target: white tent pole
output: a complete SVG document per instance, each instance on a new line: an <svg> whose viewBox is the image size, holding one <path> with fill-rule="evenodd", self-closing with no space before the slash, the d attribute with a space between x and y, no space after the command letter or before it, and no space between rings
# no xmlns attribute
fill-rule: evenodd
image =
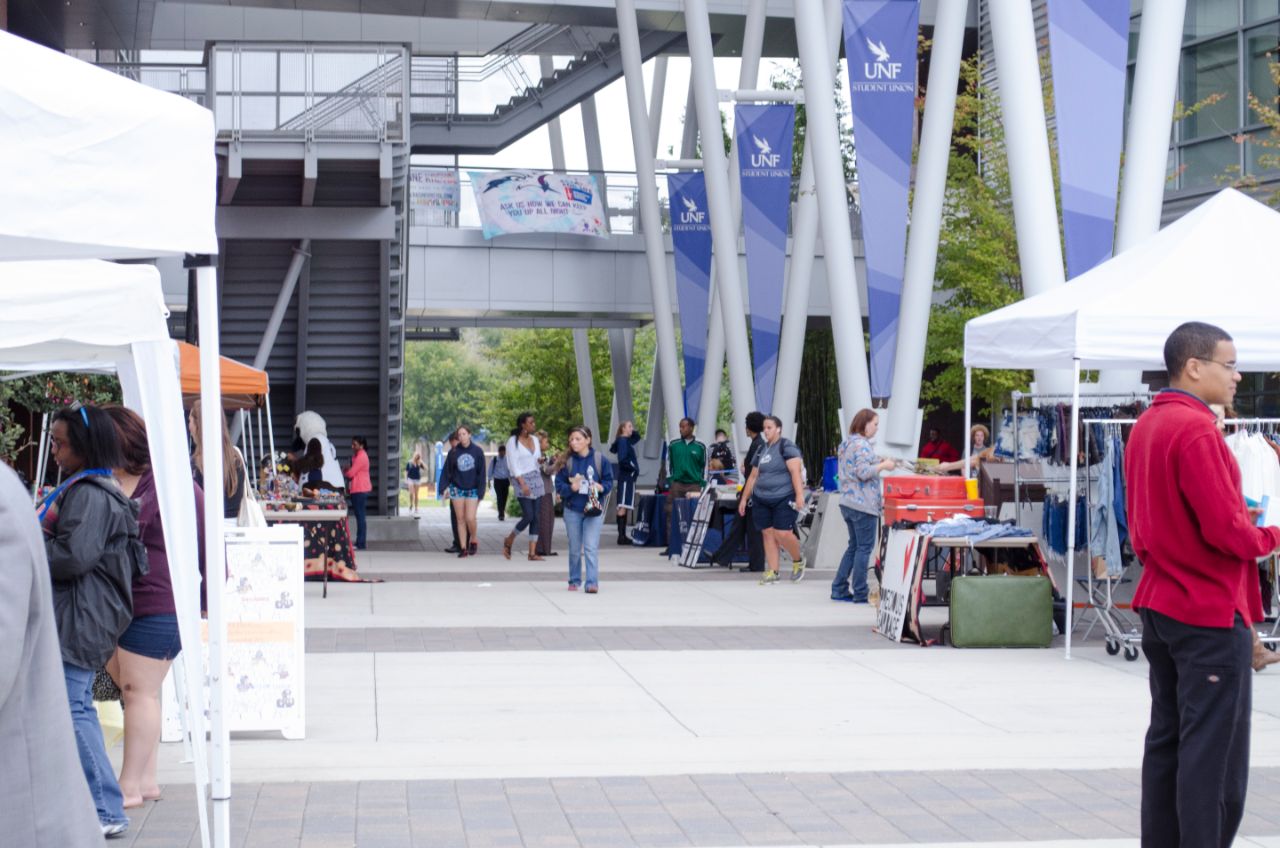
<svg viewBox="0 0 1280 848"><path fill-rule="evenodd" d="M972 368L966 366L965 373L965 426L966 432L972 425ZM966 438L965 442L964 465L964 475L966 480L970 477L971 469L972 439Z"/></svg>
<svg viewBox="0 0 1280 848"><path fill-rule="evenodd" d="M269 448L272 458L272 465L271 472L273 476L276 472L275 463L276 450L274 440L274 435L270 401L270 392L265 395L267 436Z"/></svg>
<svg viewBox="0 0 1280 848"><path fill-rule="evenodd" d="M226 722L224 688L226 665L223 651L226 628L223 606L225 587L225 555L223 525L223 462L220 381L220 371L216 268L207 264L196 268L199 333L202 457L205 496L204 503L209 646L211 796L213 815L213 844L218 848L227 848L230 840L230 799L231 793L229 735Z"/></svg>
<svg viewBox="0 0 1280 848"><path fill-rule="evenodd" d="M1070 442L1070 467L1067 542L1065 620L1065 659L1071 659L1074 568L1077 490L1078 486L1077 473L1078 459L1080 383L1081 363L1077 357L1073 362L1073 377Z"/></svg>
<svg viewBox="0 0 1280 848"><path fill-rule="evenodd" d="M43 483L47 468L49 448L49 413L42 414L41 430L38 442L38 448L37 469L32 491L33 499L38 493L39 488Z"/></svg>
<svg viewBox="0 0 1280 848"><path fill-rule="evenodd" d="M245 440L245 455L248 479L252 481L257 479L256 468L256 452L253 437L253 431L248 411L241 409L239 415L242 425L241 429Z"/></svg>
<svg viewBox="0 0 1280 848"><path fill-rule="evenodd" d="M262 405L256 406L257 430L257 438L258 450L261 451L265 445L263 434L263 424ZM271 474L274 474L274 455L273 452L270 456L271 467L269 468Z"/></svg>

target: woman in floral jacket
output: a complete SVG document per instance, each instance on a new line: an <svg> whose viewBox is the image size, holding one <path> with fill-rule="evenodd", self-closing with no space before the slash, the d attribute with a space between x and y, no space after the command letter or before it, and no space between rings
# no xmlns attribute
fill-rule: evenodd
<svg viewBox="0 0 1280 848"><path fill-rule="evenodd" d="M849 541L831 588L831 600L859 603L868 603L867 572L872 549L878 532L883 506L882 488L879 473L895 468L895 460L877 457L870 442L878 428L878 414L870 409L862 409L854 416L849 432L839 449L840 510L848 531Z"/></svg>

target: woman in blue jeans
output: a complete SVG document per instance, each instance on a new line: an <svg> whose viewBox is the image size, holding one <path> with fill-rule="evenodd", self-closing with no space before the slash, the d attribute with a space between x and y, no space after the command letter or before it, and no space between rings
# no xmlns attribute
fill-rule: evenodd
<svg viewBox="0 0 1280 848"><path fill-rule="evenodd" d="M858 603L868 603L867 571L883 508L883 497L879 473L895 468L895 460L877 457L870 442L878 430L878 414L870 409L862 409L854 416L848 435L839 447L840 510L848 531L849 541L831 588L831 600Z"/></svg>
<svg viewBox="0 0 1280 848"><path fill-rule="evenodd" d="M614 485L611 463L592 447L592 435L584 426L569 429L568 438L569 447L562 465L555 477L555 487L563 502L565 522L569 540L569 570L568 591L576 591L583 582L583 568L585 563L585 591L591 594L598 593L598 557L599 541L603 524L603 503Z"/></svg>

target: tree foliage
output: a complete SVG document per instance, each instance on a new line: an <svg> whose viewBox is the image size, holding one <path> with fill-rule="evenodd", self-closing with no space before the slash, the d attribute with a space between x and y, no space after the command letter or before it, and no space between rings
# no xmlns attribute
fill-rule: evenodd
<svg viewBox="0 0 1280 848"><path fill-rule="evenodd" d="M55 411L76 402L97 405L121 402L121 388L115 375L93 375L56 372L31 376L0 383L0 460L12 465L23 450L33 445L38 434L27 430L18 420L17 410L24 409L37 416Z"/></svg>
<svg viewBox="0 0 1280 848"><path fill-rule="evenodd" d="M403 438L407 445L419 439L430 442L442 440L461 423L476 429L482 427L484 406L498 378L494 368L482 354L483 343L474 330L464 330L462 342L412 342L406 345L405 361L404 408Z"/></svg>

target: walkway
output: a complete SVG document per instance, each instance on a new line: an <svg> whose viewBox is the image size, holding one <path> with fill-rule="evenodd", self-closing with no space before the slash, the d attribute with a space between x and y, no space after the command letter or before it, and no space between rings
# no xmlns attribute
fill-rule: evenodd
<svg viewBox="0 0 1280 848"><path fill-rule="evenodd" d="M600 595L565 592L563 555L538 563L500 557L502 526L490 513L483 520L481 557L458 559L433 551L370 552L361 559L362 571L387 578L385 584L331 585L327 601L308 585L308 737L302 742L255 734L233 740L235 846L476 846L829 846L859 844L1048 844L1106 848L1135 845L1141 741L1148 703L1144 665L1107 656L1094 637L1067 663L1059 651L983 651L895 645L874 634L872 609L827 601L831 570L816 569L804 582L763 588L736 571L679 569L651 550L604 547ZM1280 845L1280 673L1256 677L1253 781L1241 845ZM189 845L195 819L188 774L179 745L164 745L160 757L166 798L138 812L129 846ZM425 549L448 535L443 511L432 511L421 521ZM926 621L936 626L943 611L926 609Z"/></svg>

